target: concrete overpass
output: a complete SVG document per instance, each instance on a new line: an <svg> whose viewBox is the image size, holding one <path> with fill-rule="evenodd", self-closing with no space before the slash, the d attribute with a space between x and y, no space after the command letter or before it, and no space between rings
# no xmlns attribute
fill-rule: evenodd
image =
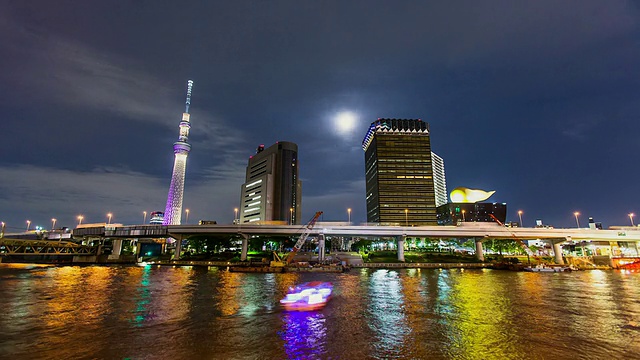
<svg viewBox="0 0 640 360"><path fill-rule="evenodd" d="M319 238L319 253L324 255L325 236L371 238L369 239L394 238L398 243L398 259L404 262L403 246L406 238L459 238L474 239L476 243L476 254L479 260L484 260L482 242L493 239L547 240L553 245L556 262L562 263L561 243L568 241L640 242L640 229L636 227L623 227L613 230L604 230L584 228L563 229L559 228L507 228L494 223L463 223L458 226L427 226L413 227L368 225L364 226L355 226L344 223L328 223L318 222L311 233ZM238 235L242 237L242 252L241 259L245 260L247 255L248 239L253 236L285 236L296 237L302 233L305 225L248 225L244 224L222 225L168 225L105 226L100 228L73 229L74 237L83 233L110 238L146 238L172 237L180 240L193 235ZM177 241L176 254L180 253L181 241Z"/></svg>
<svg viewBox="0 0 640 360"><path fill-rule="evenodd" d="M630 228L622 230L572 229L540 228L508 228L492 223L464 223L459 226L432 226L410 227L386 226L360 226L328 225L319 222L312 231L312 235L347 236L373 238L405 236L406 237L437 238L478 238L509 239L518 238L522 240L548 239L612 241L640 241L640 229ZM293 236L300 235L305 225L171 225L167 229L167 234L175 238L193 235L209 234L216 235L233 234L250 235L274 235Z"/></svg>
<svg viewBox="0 0 640 360"><path fill-rule="evenodd" d="M324 237L329 236L376 238L394 238L398 243L398 260L404 261L403 247L406 237L427 238L462 238L475 239L476 245L476 255L480 261L484 260L482 242L491 239L547 240L552 243L555 257L557 263L563 263L561 248L561 243L568 241L596 241L635 242L640 241L640 229L632 227L613 230L585 229L581 228L569 229L543 228L507 228L494 223L463 223L459 226L432 226L410 227L388 226L350 226L350 225L318 223L314 228L312 234L319 237L319 253L324 254ZM239 225L180 225L168 226L167 233L177 239L182 239L191 235L218 234L239 234L243 239L242 254L241 258L246 260L247 241L250 236L267 235L298 236L303 230L304 226L298 225Z"/></svg>

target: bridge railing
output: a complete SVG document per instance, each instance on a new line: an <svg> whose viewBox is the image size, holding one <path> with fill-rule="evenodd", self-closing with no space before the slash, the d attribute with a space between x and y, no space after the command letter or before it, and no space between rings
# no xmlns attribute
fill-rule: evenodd
<svg viewBox="0 0 640 360"><path fill-rule="evenodd" d="M30 240L12 239L2 238L0 241L0 256L15 255L94 255L98 252L98 247L80 245L72 242L62 241Z"/></svg>

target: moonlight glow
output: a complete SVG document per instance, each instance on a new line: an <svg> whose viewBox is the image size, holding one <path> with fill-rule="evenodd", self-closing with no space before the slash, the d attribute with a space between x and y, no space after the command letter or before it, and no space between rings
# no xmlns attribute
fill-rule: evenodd
<svg viewBox="0 0 640 360"><path fill-rule="evenodd" d="M357 117L355 113L348 111L343 111L336 115L334 120L335 124L335 128L336 128L339 135L348 135L354 131L357 123Z"/></svg>

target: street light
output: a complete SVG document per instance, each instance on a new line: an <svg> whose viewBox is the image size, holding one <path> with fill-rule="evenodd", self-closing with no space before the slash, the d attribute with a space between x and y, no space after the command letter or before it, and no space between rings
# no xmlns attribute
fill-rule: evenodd
<svg viewBox="0 0 640 360"><path fill-rule="evenodd" d="M350 221L351 215L351 210L353 209L349 208L347 209L348 213L348 222L349 226L351 223L351 219Z"/></svg>
<svg viewBox="0 0 640 360"><path fill-rule="evenodd" d="M294 224L293 223L293 208L290 208L290 225Z"/></svg>
<svg viewBox="0 0 640 360"><path fill-rule="evenodd" d="M630 219L632 228L634 225L635 227L633 220L634 215L635 217L634 213L630 213L629 215L628 213L628 215Z"/></svg>
<svg viewBox="0 0 640 360"><path fill-rule="evenodd" d="M30 227L31 221L29 220L26 221L27 226L26 227L26 231L28 232Z"/></svg>
<svg viewBox="0 0 640 360"><path fill-rule="evenodd" d="M146 223L147 211L143 211L143 222L142 224L144 225Z"/></svg>
<svg viewBox="0 0 640 360"><path fill-rule="evenodd" d="M463 209L462 212L463 222L466 222L465 216L466 210Z"/></svg>
<svg viewBox="0 0 640 360"><path fill-rule="evenodd" d="M238 208L234 208L234 223L236 223L236 221L238 218Z"/></svg>
<svg viewBox="0 0 640 360"><path fill-rule="evenodd" d="M57 219L53 218L51 219L52 223L52 230L55 230L55 226Z"/></svg>
<svg viewBox="0 0 640 360"><path fill-rule="evenodd" d="M520 222L520 226L523 227L522 215L523 211L521 210L519 210L518 213Z"/></svg>
<svg viewBox="0 0 640 360"><path fill-rule="evenodd" d="M580 226L578 216L581 214L578 212L574 212L575 220L576 218L577 227L580 228Z"/></svg>
<svg viewBox="0 0 640 360"><path fill-rule="evenodd" d="M108 220L108 224L111 224L112 214L113 213L109 213L107 214Z"/></svg>
<svg viewBox="0 0 640 360"><path fill-rule="evenodd" d="M189 223L188 222L189 214L190 210L189 209L185 209L186 215L185 224Z"/></svg>
<svg viewBox="0 0 640 360"><path fill-rule="evenodd" d="M408 226L408 209L405 209L405 226L409 227Z"/></svg>
<svg viewBox="0 0 640 360"><path fill-rule="evenodd" d="M5 222L1 222L1 227L0 238L4 238L5 228L5 224L6 226Z"/></svg>
<svg viewBox="0 0 640 360"><path fill-rule="evenodd" d="M81 225L82 221L84 217L81 215L80 215L77 217L78 221L79 219L78 226Z"/></svg>

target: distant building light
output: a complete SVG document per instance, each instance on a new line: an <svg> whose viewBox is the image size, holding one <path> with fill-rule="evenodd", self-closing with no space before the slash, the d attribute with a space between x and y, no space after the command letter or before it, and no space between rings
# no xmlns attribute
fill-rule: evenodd
<svg viewBox="0 0 640 360"><path fill-rule="evenodd" d="M264 180L260 179L258 180L246 185L245 188L248 188L257 184L263 183L261 182Z"/></svg>

